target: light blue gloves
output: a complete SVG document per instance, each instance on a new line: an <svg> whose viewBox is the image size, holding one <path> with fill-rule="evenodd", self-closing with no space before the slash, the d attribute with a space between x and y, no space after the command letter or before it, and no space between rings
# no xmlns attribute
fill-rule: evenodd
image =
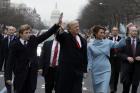
<svg viewBox="0 0 140 93"><path fill-rule="evenodd" d="M120 30L121 34L125 35L126 33L126 28L124 24L120 23Z"/></svg>

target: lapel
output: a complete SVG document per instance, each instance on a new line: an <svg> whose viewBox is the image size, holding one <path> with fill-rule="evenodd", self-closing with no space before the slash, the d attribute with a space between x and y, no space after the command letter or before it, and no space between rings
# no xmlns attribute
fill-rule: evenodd
<svg viewBox="0 0 140 93"><path fill-rule="evenodd" d="M8 37L6 37L4 41L5 45L5 47L7 47L8 49L9 45Z"/></svg>
<svg viewBox="0 0 140 93"><path fill-rule="evenodd" d="M46 52L48 51L47 55L49 56L47 56L48 58L47 57L48 61L47 61L50 65L51 55L53 43L53 40L50 41L47 41L48 44L46 46L47 51Z"/></svg>
<svg viewBox="0 0 140 93"><path fill-rule="evenodd" d="M121 37L119 35L117 41L120 41Z"/></svg>
<svg viewBox="0 0 140 93"><path fill-rule="evenodd" d="M17 36L13 36L11 41L9 41L9 36L5 38L6 46L9 47L9 44L18 38L15 37Z"/></svg>
<svg viewBox="0 0 140 93"><path fill-rule="evenodd" d="M53 40L49 41L47 41L46 49L48 50L48 55L51 55L52 46L53 44Z"/></svg>
<svg viewBox="0 0 140 93"><path fill-rule="evenodd" d="M22 48L27 48L21 43L20 38L17 39L18 45L18 46ZM27 45L28 45L28 44L27 43Z"/></svg>
<svg viewBox="0 0 140 93"><path fill-rule="evenodd" d="M70 40L71 38L72 42L72 43L75 48L78 48L76 47L76 43L75 39L69 31Z"/></svg>
<svg viewBox="0 0 140 93"><path fill-rule="evenodd" d="M80 48L84 48L83 47L86 43L81 35L78 34L78 35L80 38L81 43L82 47Z"/></svg>
<svg viewBox="0 0 140 93"><path fill-rule="evenodd" d="M140 41L137 37L136 41L137 39L136 44L136 53L137 55L137 51L140 49L138 49L140 45Z"/></svg>
<svg viewBox="0 0 140 93"><path fill-rule="evenodd" d="M111 40L113 40L113 37L108 38Z"/></svg>
<svg viewBox="0 0 140 93"><path fill-rule="evenodd" d="M118 42L121 38L122 37L118 36L117 40ZM111 37L108 39L113 40L114 37Z"/></svg>
<svg viewBox="0 0 140 93"><path fill-rule="evenodd" d="M129 36L126 40L126 45L129 50L126 51L131 51L128 53L130 53L134 52L132 50L131 42L131 38Z"/></svg>
<svg viewBox="0 0 140 93"><path fill-rule="evenodd" d="M77 48L77 44L76 39L71 35L73 34L69 33L70 37L70 38L73 42L74 47L78 49L80 48ZM82 48L84 44L82 43L84 43L82 37L78 34L79 37L81 42L82 47L80 49Z"/></svg>

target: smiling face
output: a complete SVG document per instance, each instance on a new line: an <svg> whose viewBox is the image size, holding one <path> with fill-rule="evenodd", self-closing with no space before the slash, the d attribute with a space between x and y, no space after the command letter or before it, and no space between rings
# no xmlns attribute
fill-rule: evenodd
<svg viewBox="0 0 140 93"><path fill-rule="evenodd" d="M95 35L96 39L103 39L105 36L105 31L103 29L99 29L97 33Z"/></svg>
<svg viewBox="0 0 140 93"><path fill-rule="evenodd" d="M20 37L24 40L29 40L31 35L31 31L30 30L27 30L23 31L23 33L20 33Z"/></svg>
<svg viewBox="0 0 140 93"><path fill-rule="evenodd" d="M29 40L31 35L31 27L30 26L26 24L27 25L22 25L20 28L19 32L20 38L22 38L24 40Z"/></svg>
<svg viewBox="0 0 140 93"><path fill-rule="evenodd" d="M94 35L96 39L104 39L105 37L105 30L107 30L103 27L98 25L97 26L93 26L92 28L93 34Z"/></svg>

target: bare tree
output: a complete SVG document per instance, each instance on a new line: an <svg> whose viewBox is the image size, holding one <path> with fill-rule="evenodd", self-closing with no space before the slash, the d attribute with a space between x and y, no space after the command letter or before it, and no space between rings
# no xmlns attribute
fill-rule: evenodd
<svg viewBox="0 0 140 93"><path fill-rule="evenodd" d="M31 9L33 8L28 7L24 4L18 5L15 4L16 7L12 6L10 7L6 7L4 8L0 7L0 24L12 25L16 27L18 27L23 24L28 24L35 28L40 30L44 28L45 28L45 27L42 21L41 20L40 16L36 11L36 9Z"/></svg>
<svg viewBox="0 0 140 93"><path fill-rule="evenodd" d="M99 24L109 26L107 25L111 26L113 26L116 25L117 27L120 22L127 23L133 20L138 17L139 17L140 13L139 8L140 10L140 0L89 0L89 4L85 7L81 13L80 17L79 19L82 26L82 28L87 28L92 27L90 26L97 24L95 25Z"/></svg>

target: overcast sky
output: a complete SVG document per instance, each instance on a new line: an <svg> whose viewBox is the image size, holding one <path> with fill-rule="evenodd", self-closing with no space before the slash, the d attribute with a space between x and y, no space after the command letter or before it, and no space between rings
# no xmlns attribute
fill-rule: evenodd
<svg viewBox="0 0 140 93"><path fill-rule="evenodd" d="M49 20L50 18L51 13L54 8L55 8L56 2L58 3L58 9L62 12L64 13L64 19L67 20L72 20L77 18L83 8L88 2L88 0L11 0L11 2L18 3L24 3L28 6L35 8L36 8L37 11L41 16L43 20L46 19L44 20Z"/></svg>

